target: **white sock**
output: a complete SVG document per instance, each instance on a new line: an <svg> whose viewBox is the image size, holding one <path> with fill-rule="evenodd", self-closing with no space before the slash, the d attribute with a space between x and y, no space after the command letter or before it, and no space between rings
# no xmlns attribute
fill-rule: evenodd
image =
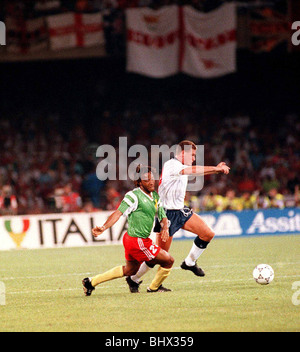
<svg viewBox="0 0 300 352"><path fill-rule="evenodd" d="M194 266L195 265L197 260L203 252L206 249L204 248L200 248L193 243L192 247L188 255L185 260L186 265L190 266Z"/></svg>
<svg viewBox="0 0 300 352"><path fill-rule="evenodd" d="M130 277L134 282L139 283L141 277L147 273L148 271L152 269L152 268L148 266L144 261L140 266L140 267L137 273L134 275Z"/></svg>

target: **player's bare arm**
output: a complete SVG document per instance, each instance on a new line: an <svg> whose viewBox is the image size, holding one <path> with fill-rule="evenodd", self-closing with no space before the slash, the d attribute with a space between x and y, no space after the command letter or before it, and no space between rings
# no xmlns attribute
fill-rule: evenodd
<svg viewBox="0 0 300 352"><path fill-rule="evenodd" d="M116 211L112 213L104 224L100 227L98 227L98 226L92 229L92 233L94 237L96 237L100 235L107 229L113 226L120 218L123 215L121 211L120 210L116 210Z"/></svg>
<svg viewBox="0 0 300 352"><path fill-rule="evenodd" d="M194 166L190 166L184 169L179 174L186 175L204 176L206 175L223 173L225 174L229 174L230 169L226 164L225 162L221 162L216 166L202 166L198 165Z"/></svg>

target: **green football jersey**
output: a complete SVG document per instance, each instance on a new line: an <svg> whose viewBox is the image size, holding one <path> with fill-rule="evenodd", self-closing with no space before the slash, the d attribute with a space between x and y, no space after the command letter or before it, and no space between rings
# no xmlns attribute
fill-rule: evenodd
<svg viewBox="0 0 300 352"><path fill-rule="evenodd" d="M118 209L123 215L128 217L128 228L127 232L129 236L134 237L148 238L150 235L154 224L155 218L156 213L160 222L166 215L164 210L160 203L159 196L157 192L152 192L150 196L148 195L139 188L136 188L126 193Z"/></svg>

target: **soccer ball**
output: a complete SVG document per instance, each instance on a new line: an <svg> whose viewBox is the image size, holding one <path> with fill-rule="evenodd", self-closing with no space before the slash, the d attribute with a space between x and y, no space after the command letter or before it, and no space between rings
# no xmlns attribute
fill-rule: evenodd
<svg viewBox="0 0 300 352"><path fill-rule="evenodd" d="M274 278L274 271L270 265L266 264L258 264L253 271L253 277L254 279L258 284L265 285L269 284Z"/></svg>

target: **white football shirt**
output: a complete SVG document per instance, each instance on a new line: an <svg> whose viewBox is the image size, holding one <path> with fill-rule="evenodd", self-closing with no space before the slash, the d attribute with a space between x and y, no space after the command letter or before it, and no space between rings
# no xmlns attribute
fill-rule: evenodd
<svg viewBox="0 0 300 352"><path fill-rule="evenodd" d="M188 180L188 176L179 174L179 172L189 166L182 164L178 159L174 158L166 162L163 166L161 177L159 182L159 186L158 191L160 198L162 204L165 209L184 209L184 202Z"/></svg>

